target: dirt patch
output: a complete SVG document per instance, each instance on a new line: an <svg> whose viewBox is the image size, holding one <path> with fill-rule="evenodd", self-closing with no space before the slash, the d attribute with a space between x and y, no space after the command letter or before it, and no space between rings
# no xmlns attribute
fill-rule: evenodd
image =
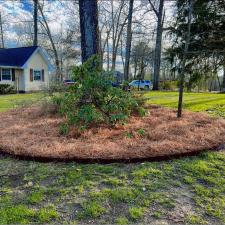
<svg viewBox="0 0 225 225"><path fill-rule="evenodd" d="M132 117L127 124L123 126L119 125L115 128L103 127L89 129L78 138L75 131L71 131L68 137L59 136L59 124L64 120L56 115L44 114L39 106L34 106L29 108L13 110L0 114L0 151L19 156L24 156L55 159L87 159L114 160L127 159L125 160L152 158L157 157L170 156L182 154L191 154L195 152L212 149L222 145L225 141L225 120L217 118L213 118L203 113L185 112L182 119L177 119L175 110L170 109L157 106L151 106L146 117L141 118L139 117Z"/></svg>

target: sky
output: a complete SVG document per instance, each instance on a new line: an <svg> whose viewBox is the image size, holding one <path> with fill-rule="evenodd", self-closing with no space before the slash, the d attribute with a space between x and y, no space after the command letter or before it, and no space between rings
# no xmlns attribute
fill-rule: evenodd
<svg viewBox="0 0 225 225"><path fill-rule="evenodd" d="M29 26L29 23L32 23L33 17L32 19L33 7L33 0L0 0L0 10L2 17L3 26L4 34L6 42L6 46L11 47L11 45L17 45L19 40L18 36L15 32L19 29L19 25L24 25ZM45 16L47 17L50 29L51 29L52 33L62 32L62 29L65 30L70 26L71 15L74 5L72 5L70 0L65 1L65 0L56 1L52 0L50 1L45 1L44 10ZM145 23L145 20L148 26L151 30L155 29L156 25L156 19L153 13L147 13L141 22ZM139 5L144 2L143 7L145 9L148 4L148 0L143 0L139 1L135 1L135 5ZM167 17L169 22L171 19L171 12L169 11L169 7L167 7ZM141 13L139 16L137 13L136 17L141 17ZM68 13L68 10L71 10L71 12Z"/></svg>
<svg viewBox="0 0 225 225"><path fill-rule="evenodd" d="M2 18L4 37L6 47L12 47L17 46L20 39L19 37L20 33L18 35L18 29L24 25L28 26L32 26L33 17L32 15L33 11L33 7L32 0L22 0L18 1L8 0L0 0L0 10ZM49 22L49 26L53 34L61 31L63 27L67 27L69 18L66 12L66 8L62 7L61 3L57 1L53 1L49 2L45 2L44 11L45 15Z"/></svg>

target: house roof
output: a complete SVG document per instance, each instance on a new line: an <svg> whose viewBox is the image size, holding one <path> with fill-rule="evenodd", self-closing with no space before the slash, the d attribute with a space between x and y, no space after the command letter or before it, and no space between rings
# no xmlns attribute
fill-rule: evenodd
<svg viewBox="0 0 225 225"><path fill-rule="evenodd" d="M10 49L0 49L0 66L5 66L18 67L22 67L27 61L30 57L35 51L38 47L39 46L31 46L30 47L8 48Z"/></svg>

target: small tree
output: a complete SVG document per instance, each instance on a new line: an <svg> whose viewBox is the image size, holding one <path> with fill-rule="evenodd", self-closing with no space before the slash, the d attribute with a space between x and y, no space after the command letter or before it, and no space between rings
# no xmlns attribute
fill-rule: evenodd
<svg viewBox="0 0 225 225"><path fill-rule="evenodd" d="M58 106L59 112L67 118L66 126L68 127L72 125L81 130L101 124L115 125L118 122L126 120L132 113L137 112L143 113L143 110L139 106L137 101L133 98L131 93L125 92L121 89L112 87L110 80L110 75L101 70L99 57L93 56L80 66L73 69L73 77L76 82L74 85L70 86L68 91L59 95L54 97L54 101ZM65 128L65 123L62 127Z"/></svg>
<svg viewBox="0 0 225 225"><path fill-rule="evenodd" d="M131 62L133 63L134 67L134 74L135 78L138 74L140 79L144 79L144 76L146 67L150 65L152 61L152 50L145 42L141 41L142 42L138 42L135 46L134 44L131 55Z"/></svg>

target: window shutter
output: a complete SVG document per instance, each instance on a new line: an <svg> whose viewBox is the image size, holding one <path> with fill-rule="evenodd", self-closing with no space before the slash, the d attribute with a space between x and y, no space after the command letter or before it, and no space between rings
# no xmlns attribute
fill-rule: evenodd
<svg viewBox="0 0 225 225"><path fill-rule="evenodd" d="M45 79L44 68L43 70L42 68L42 80L44 83Z"/></svg>
<svg viewBox="0 0 225 225"><path fill-rule="evenodd" d="M30 81L33 82L33 69L30 69Z"/></svg>
<svg viewBox="0 0 225 225"><path fill-rule="evenodd" d="M15 81L15 69L12 69L12 81Z"/></svg>

